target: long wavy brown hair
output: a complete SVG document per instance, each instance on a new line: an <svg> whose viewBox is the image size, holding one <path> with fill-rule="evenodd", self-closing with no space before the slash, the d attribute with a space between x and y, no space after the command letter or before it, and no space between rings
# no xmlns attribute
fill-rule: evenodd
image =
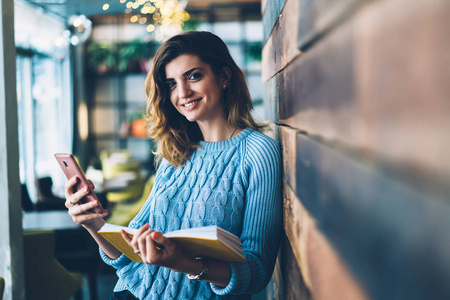
<svg viewBox="0 0 450 300"><path fill-rule="evenodd" d="M249 127L260 131L268 125L264 124L257 124L251 115L253 107L244 74L233 60L225 43L217 36L209 32L188 31L177 35L167 40L162 44L153 58L152 67L145 80L145 89L147 100L147 110L145 118L147 123L148 136L156 141L157 147L155 152L158 162L163 156L173 167L182 166L188 160L195 149L199 147L199 142L203 139L202 134L196 122L190 122L174 108L170 100L170 92L167 86L165 69L167 64L179 56L185 54L196 55L205 63L209 65L216 76L222 73L225 67L230 69L231 75L228 82L228 88L224 90L223 101L226 116L230 124L242 129Z"/></svg>

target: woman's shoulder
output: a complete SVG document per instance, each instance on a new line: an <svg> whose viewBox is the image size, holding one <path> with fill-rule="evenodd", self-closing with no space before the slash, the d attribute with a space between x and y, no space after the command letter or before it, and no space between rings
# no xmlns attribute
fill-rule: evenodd
<svg viewBox="0 0 450 300"><path fill-rule="evenodd" d="M254 161L260 164L270 161L276 161L281 159L281 150L278 142L273 139L267 135L261 132L255 130L251 130L253 131L248 135L246 143L246 152L245 156L247 160Z"/></svg>
<svg viewBox="0 0 450 300"><path fill-rule="evenodd" d="M249 148L259 149L260 148L266 150L271 150L278 153L280 149L279 143L272 138L262 132L256 130L250 129L251 131L247 138L247 144Z"/></svg>

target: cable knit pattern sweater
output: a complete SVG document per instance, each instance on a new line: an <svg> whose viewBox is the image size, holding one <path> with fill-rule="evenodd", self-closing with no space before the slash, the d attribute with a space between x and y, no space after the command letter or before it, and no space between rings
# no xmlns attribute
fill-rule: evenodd
<svg viewBox="0 0 450 300"><path fill-rule="evenodd" d="M186 274L176 272L164 267L132 262L123 255L113 261L100 249L101 256L106 263L116 268L119 279L113 291L128 290L140 299L236 299L238 295L256 293L263 289L271 278L282 231L281 158L279 146L274 140L257 131L247 128L235 137L225 141L211 143L207 142L200 142L201 148L197 149L183 167L174 168L167 161L163 160L157 171L154 186L147 201L138 214L130 223L129 227L138 228L147 223L155 230L166 232L181 229L212 225L216 225L240 237L247 263L229 262L231 269L231 279L227 287L220 287L202 280L189 280Z"/></svg>

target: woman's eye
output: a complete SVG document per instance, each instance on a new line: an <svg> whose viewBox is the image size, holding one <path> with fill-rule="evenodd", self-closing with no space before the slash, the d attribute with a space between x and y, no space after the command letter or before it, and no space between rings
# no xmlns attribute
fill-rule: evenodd
<svg viewBox="0 0 450 300"><path fill-rule="evenodd" d="M169 82L166 83L166 84L169 90L173 89L175 86L176 85L175 82L171 81Z"/></svg>
<svg viewBox="0 0 450 300"><path fill-rule="evenodd" d="M193 73L189 75L188 79L191 80L197 80L201 78L201 74L199 73Z"/></svg>

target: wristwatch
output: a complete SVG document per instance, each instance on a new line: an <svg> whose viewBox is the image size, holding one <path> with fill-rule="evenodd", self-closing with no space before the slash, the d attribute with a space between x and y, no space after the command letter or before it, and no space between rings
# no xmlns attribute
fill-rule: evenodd
<svg viewBox="0 0 450 300"><path fill-rule="evenodd" d="M189 274L187 275L189 279L194 280L201 280L205 278L205 277L209 272L209 265L208 260L202 257L196 257L195 259L202 261L203 267L201 271L198 275L191 275Z"/></svg>

